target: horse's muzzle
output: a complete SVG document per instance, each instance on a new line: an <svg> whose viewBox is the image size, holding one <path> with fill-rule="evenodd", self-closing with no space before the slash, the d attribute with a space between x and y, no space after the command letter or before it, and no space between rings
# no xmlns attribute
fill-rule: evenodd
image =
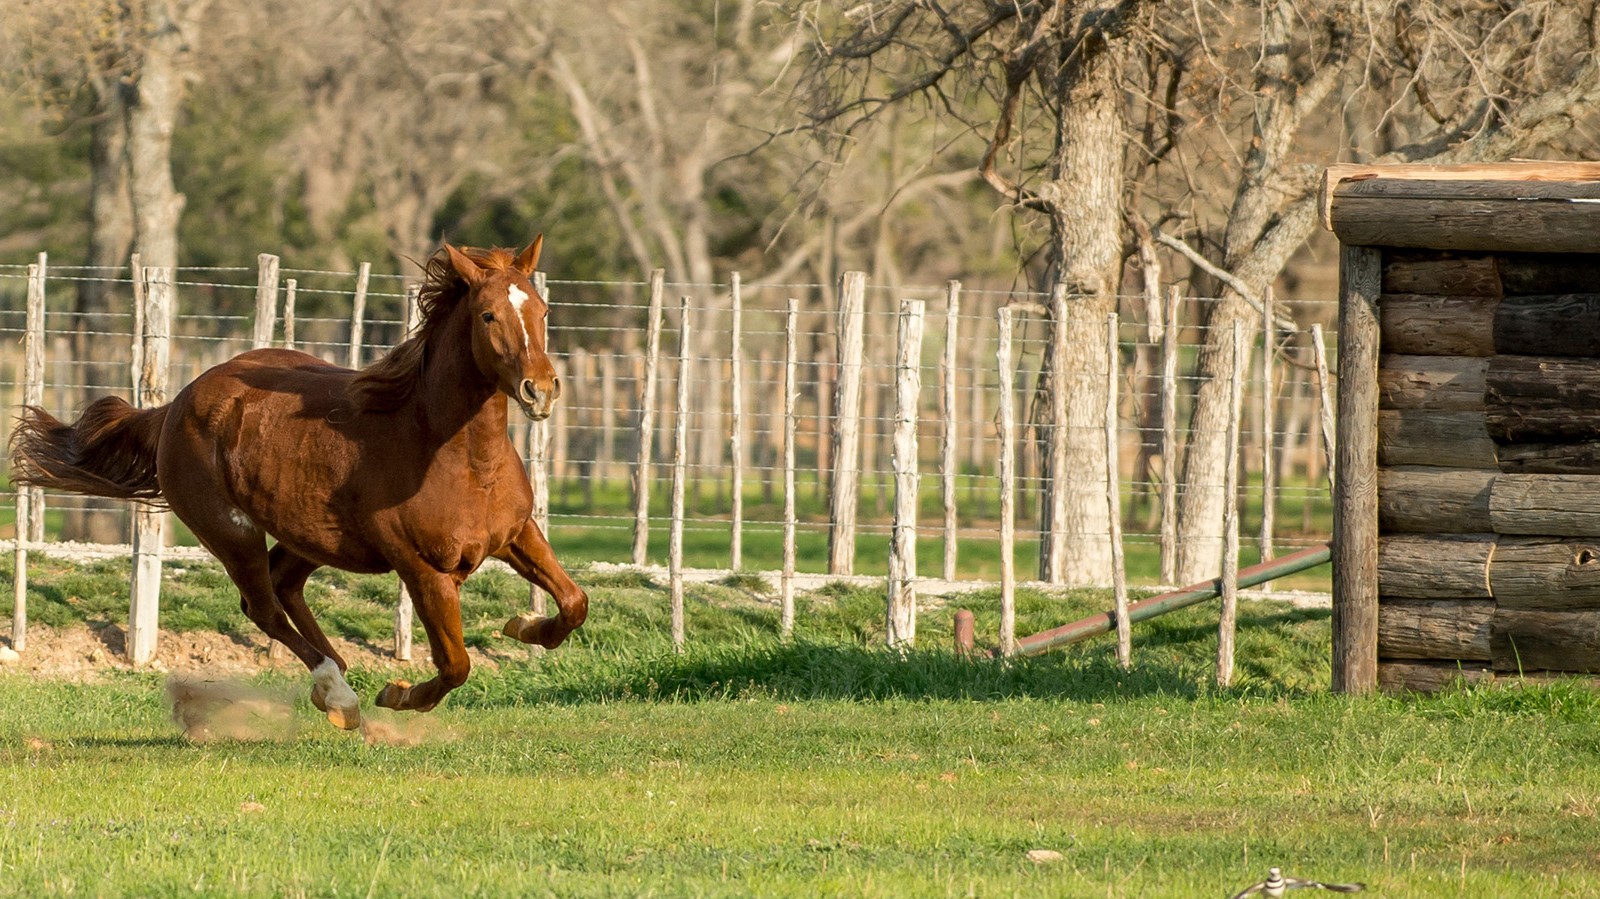
<svg viewBox="0 0 1600 899"><path fill-rule="evenodd" d="M560 394L560 379L552 377L548 382L537 383L532 379L523 379L520 383L516 399L526 415L531 419L537 421L547 419L552 414L555 403Z"/></svg>

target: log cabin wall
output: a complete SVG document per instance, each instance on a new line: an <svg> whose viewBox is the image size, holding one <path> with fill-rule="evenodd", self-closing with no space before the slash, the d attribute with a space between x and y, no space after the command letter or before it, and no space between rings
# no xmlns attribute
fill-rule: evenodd
<svg viewBox="0 0 1600 899"><path fill-rule="evenodd" d="M1356 692L1371 688L1433 690L1460 677L1472 681L1533 674L1600 673L1600 166L1536 164L1439 169L1408 166L1330 169L1324 197L1325 220L1346 247L1345 265L1364 256L1382 271L1376 305L1376 394L1343 383L1346 360L1341 359L1340 400L1377 408L1341 409L1339 441L1371 445L1359 431L1375 422L1375 458L1342 459L1335 507L1369 477L1376 486L1376 517L1348 514L1335 524L1335 687ZM1375 635L1339 623L1363 620L1360 610L1375 603ZM1361 577L1362 557L1375 552L1376 578ZM1342 305L1364 303L1359 291L1347 286Z"/></svg>

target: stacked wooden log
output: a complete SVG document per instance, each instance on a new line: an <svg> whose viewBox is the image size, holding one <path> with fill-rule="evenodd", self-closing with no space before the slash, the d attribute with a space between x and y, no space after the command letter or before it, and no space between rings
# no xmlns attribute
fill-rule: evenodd
<svg viewBox="0 0 1600 899"><path fill-rule="evenodd" d="M1600 672L1600 254L1449 251L1389 248L1383 254L1378 411L1378 682L1383 688L1430 690L1459 677L1472 680L1540 672Z"/></svg>

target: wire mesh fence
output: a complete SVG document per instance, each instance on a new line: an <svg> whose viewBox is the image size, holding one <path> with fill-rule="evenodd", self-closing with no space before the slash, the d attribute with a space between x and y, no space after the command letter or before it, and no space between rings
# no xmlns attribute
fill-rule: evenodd
<svg viewBox="0 0 1600 899"><path fill-rule="evenodd" d="M800 572L827 572L839 424L839 284L766 283L756 279L713 284L659 282L662 321L650 428L641 432L652 283L551 280L545 286L552 305L549 341L564 391L554 417L546 424L513 423L510 435L544 492L549 536L565 560L661 563L667 557L674 439L680 423L685 433L684 552L691 568L775 571L784 556L784 373L788 300L795 299L795 563ZM905 298L925 302L915 421L921 575L947 574L964 581L993 581L1000 573L997 309L1015 311L1011 378L1020 429L1016 452L1017 569L1025 576L1040 569L1038 532L1048 527L1051 491L1105 492L1108 476L1098 469L1048 470L1051 297L1020 291L964 289L955 284L893 287L864 285L856 516L856 574L883 575L894 525L897 321ZM271 307L259 308L264 269L258 266L178 270L169 377L173 393L209 367L259 344L264 313L271 340L340 365L369 364L405 336L409 282L397 276L281 268L266 292ZM1173 547L1161 528L1185 490L1220 490L1223 483L1181 482L1170 463L1195 436L1190 415L1201 377L1193 373L1209 326L1212 297L1177 297L1175 322L1149 322L1144 297L1124 297L1115 343L1119 398L1115 428L1121 538L1132 583L1160 583ZM1268 365L1249 368L1239 456L1241 527L1253 536L1270 508L1269 544L1283 552L1327 541L1329 506L1310 331L1276 329ZM50 265L45 270L43 406L65 416L101 394L132 395L134 281L128 271ZM129 512L114 501L50 494L40 539L118 544L128 540ZM0 265L0 389L16 409L24 394L23 342L28 265ZM650 487L642 557L633 552L641 518L635 504L641 475ZM1331 319L1330 301L1298 304L1296 319ZM99 285L104 311L78 311L85 284ZM1069 393L1091 392L1093 374L1077 373L1062 381ZM1102 439L1103 424L1060 436L1085 443ZM686 315L694 335L680 362L676 347ZM15 495L9 492L0 516L15 535ZM1177 363L1163 384L1163 353ZM1163 406L1173 406L1176 420L1163 428ZM680 378L688 387L685 406L676 403ZM181 544L193 539L176 527L169 538ZM1176 347L1164 339L1164 324L1174 328ZM637 471L642 446L652 461Z"/></svg>

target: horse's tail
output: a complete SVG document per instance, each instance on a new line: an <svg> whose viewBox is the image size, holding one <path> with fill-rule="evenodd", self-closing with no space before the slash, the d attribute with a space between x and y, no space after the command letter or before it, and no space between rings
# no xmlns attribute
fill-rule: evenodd
<svg viewBox="0 0 1600 899"><path fill-rule="evenodd" d="M156 454L168 409L167 405L140 411L118 397L105 397L90 404L75 423L65 424L38 406L25 406L10 440L12 484L42 487L68 492L160 504L161 494L156 471Z"/></svg>

